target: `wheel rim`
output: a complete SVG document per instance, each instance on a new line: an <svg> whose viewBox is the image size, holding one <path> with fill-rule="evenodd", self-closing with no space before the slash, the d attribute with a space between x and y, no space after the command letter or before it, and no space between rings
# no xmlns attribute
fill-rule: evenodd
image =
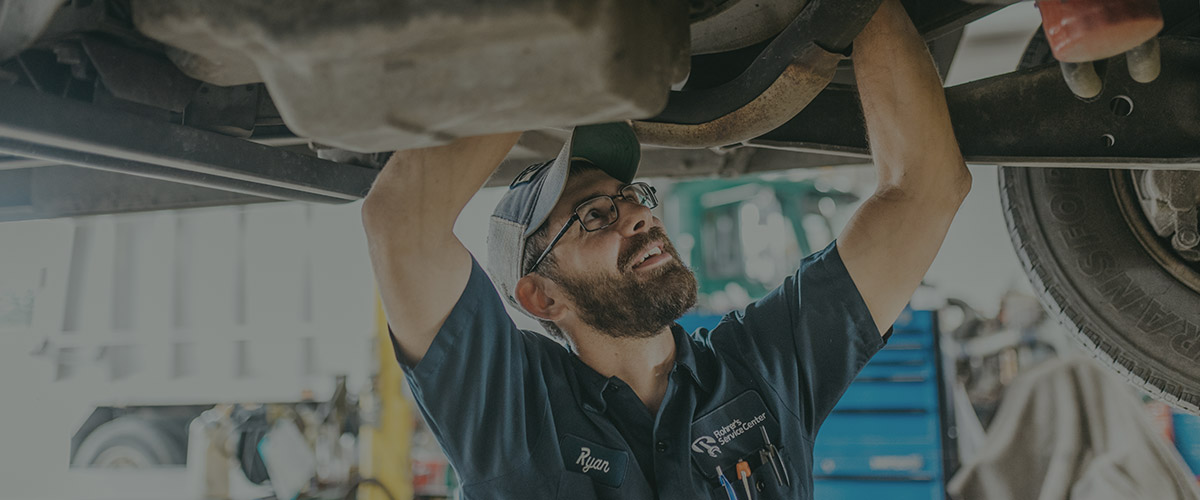
<svg viewBox="0 0 1200 500"><path fill-rule="evenodd" d="M1133 176L1136 171L1130 170L1111 170L1110 175L1115 195L1122 214L1137 240L1152 258L1165 270L1176 279L1196 292L1200 294L1200 263L1192 263L1182 258L1166 240L1155 232L1139 200Z"/></svg>

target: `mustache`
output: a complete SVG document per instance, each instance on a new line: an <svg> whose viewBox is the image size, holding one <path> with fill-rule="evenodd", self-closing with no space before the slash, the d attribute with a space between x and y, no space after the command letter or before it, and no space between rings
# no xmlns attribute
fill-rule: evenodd
<svg viewBox="0 0 1200 500"><path fill-rule="evenodd" d="M647 245L656 242L661 242L663 245L663 251L675 256L675 251L663 229L657 226L651 227L648 231L631 236L627 242L625 247L618 256L618 260L617 264L619 269L623 270L627 269L632 260L639 257Z"/></svg>

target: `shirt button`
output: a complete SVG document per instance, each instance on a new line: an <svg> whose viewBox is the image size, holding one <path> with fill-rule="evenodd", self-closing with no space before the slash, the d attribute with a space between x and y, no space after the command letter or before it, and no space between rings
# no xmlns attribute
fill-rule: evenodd
<svg viewBox="0 0 1200 500"><path fill-rule="evenodd" d="M667 451L667 442L665 441L658 441L656 444L656 451L660 453L663 453Z"/></svg>

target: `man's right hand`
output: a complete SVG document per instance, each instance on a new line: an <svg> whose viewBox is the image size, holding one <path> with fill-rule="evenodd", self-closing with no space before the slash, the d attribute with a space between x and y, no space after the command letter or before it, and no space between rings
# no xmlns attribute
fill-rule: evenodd
<svg viewBox="0 0 1200 500"><path fill-rule="evenodd" d="M413 366L421 360L464 289L471 272L471 256L452 231L459 213L515 144L520 132L459 139L445 146L395 152L381 171L363 204L362 215L371 260L385 312L395 337L407 362Z"/></svg>

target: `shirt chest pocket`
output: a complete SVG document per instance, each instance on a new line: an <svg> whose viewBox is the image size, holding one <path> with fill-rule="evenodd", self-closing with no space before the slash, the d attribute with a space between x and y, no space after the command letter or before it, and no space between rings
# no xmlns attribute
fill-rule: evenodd
<svg viewBox="0 0 1200 500"><path fill-rule="evenodd" d="M786 450L779 449L773 468L769 459L765 461L746 462L751 465L751 474L743 481L738 475L735 464L728 470L722 466L722 472L729 484L733 494L718 482L710 481L711 489L710 497L715 500L747 500L747 488L750 492L749 500L770 500L795 498L795 492L800 490L795 469Z"/></svg>
<svg viewBox="0 0 1200 500"><path fill-rule="evenodd" d="M785 450L777 446L783 442L780 423L767 408L757 391L747 390L691 423L691 458L696 470L714 490L713 498L724 500L745 500L748 488L753 499L783 498L786 493L793 490L796 479L795 471ZM744 481L738 475L738 464L751 472ZM729 484L728 489L720 483L717 469Z"/></svg>

